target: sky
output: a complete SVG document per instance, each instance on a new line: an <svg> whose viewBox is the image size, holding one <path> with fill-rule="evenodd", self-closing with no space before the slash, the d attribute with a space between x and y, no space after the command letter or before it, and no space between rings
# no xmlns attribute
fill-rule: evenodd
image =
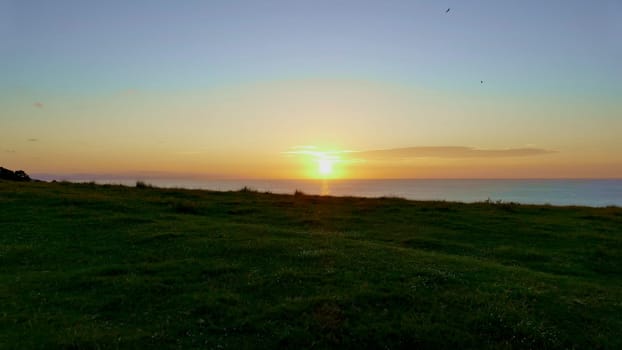
<svg viewBox="0 0 622 350"><path fill-rule="evenodd" d="M316 0L210 1L67 1L0 0L0 166L33 174L152 174L225 178L622 178L622 1L586 1L365 1Z"/></svg>

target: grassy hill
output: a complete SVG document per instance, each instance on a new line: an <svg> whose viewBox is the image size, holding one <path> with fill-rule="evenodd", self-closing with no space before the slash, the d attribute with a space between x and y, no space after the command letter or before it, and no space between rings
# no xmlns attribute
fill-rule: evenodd
<svg viewBox="0 0 622 350"><path fill-rule="evenodd" d="M24 183L0 181L0 349L59 348L201 348L228 349L261 348L551 348L622 348L622 208L559 207L485 203L477 204L409 201L395 198L373 199L264 194L251 191L219 192L60 183Z"/></svg>

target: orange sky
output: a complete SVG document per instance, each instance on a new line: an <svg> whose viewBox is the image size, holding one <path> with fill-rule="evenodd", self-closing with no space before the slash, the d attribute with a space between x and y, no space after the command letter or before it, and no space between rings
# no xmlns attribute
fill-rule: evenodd
<svg viewBox="0 0 622 350"><path fill-rule="evenodd" d="M615 106L604 104L594 105L581 101L565 101L535 97L529 99L481 94L466 96L446 91L432 91L411 86L369 81L345 80L287 80L172 93L149 91L122 91L79 98L50 94L36 99L41 105L33 105L34 96L16 96L7 106L12 119L3 121L2 166L37 173L101 173L163 172L201 176L247 178L303 178L323 176L349 178L531 178L622 177L622 161L620 157L622 121ZM339 156L330 174L319 174L318 157L296 151L301 146L314 146L318 152L332 151Z"/></svg>

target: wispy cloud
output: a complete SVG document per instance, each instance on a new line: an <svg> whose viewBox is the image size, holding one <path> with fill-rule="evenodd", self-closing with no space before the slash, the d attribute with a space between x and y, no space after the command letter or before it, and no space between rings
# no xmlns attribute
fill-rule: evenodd
<svg viewBox="0 0 622 350"><path fill-rule="evenodd" d="M450 159L473 158L499 158L522 157L536 156L554 153L557 151L538 148L519 148L497 149L480 149L472 147L460 146L421 146L389 149L373 150L327 150L312 146L296 146L283 153L288 156L300 156L318 160L327 160L344 163L355 163L371 161L402 161L426 158L441 158Z"/></svg>
<svg viewBox="0 0 622 350"><path fill-rule="evenodd" d="M334 160L341 159L341 155L354 152L355 151L343 150L320 150L318 147L310 145L303 146L297 146L293 147L288 151L282 153L289 155L300 155L309 156L320 159L330 159Z"/></svg>
<svg viewBox="0 0 622 350"><path fill-rule="evenodd" d="M36 108L42 109L44 106L44 104L40 102L34 102L33 105Z"/></svg>
<svg viewBox="0 0 622 350"><path fill-rule="evenodd" d="M356 156L365 159L401 159L424 158L494 158L517 157L535 156L554 153L555 151L538 148L519 148L497 149L480 149L471 147L459 146L420 146L416 147L412 147L377 150L372 150L355 152Z"/></svg>

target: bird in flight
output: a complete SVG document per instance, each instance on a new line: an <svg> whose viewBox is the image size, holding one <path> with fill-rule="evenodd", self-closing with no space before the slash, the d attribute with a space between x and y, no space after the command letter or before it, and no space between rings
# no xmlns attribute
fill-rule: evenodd
<svg viewBox="0 0 622 350"><path fill-rule="evenodd" d="M451 8L448 8L445 12L445 13L449 13Z"/></svg>
<svg viewBox="0 0 622 350"><path fill-rule="evenodd" d="M481 80L480 83L483 84L483 80Z"/></svg>

